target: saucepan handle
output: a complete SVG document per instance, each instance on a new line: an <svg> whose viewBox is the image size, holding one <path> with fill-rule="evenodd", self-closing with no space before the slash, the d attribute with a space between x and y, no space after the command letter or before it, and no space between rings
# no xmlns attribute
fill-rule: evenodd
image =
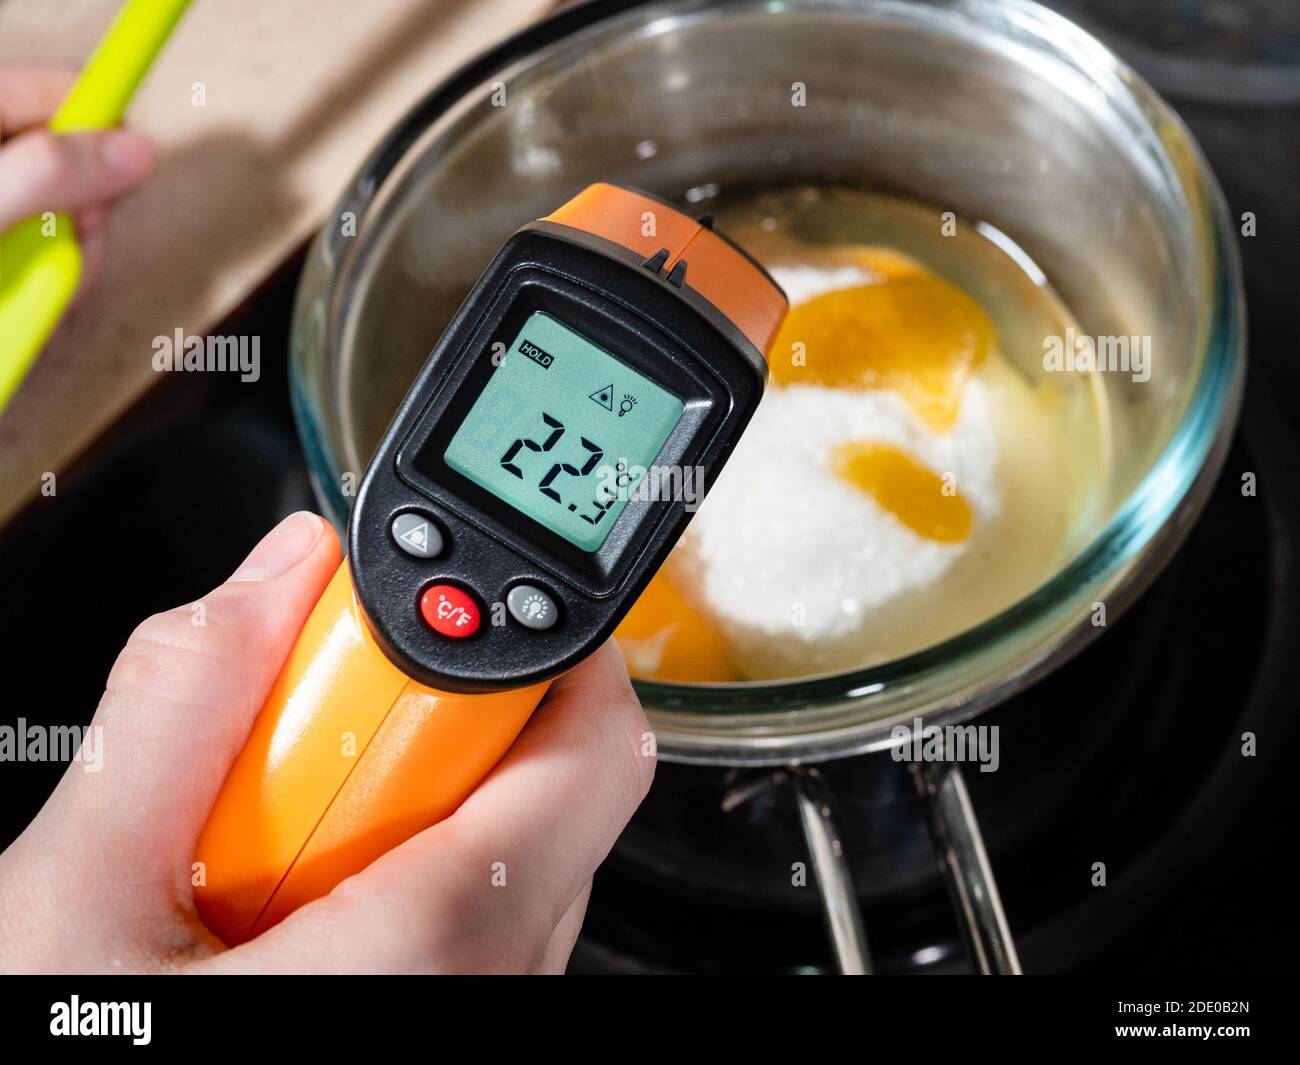
<svg viewBox="0 0 1300 1065"><path fill-rule="evenodd" d="M959 765L947 762L917 762L910 768L919 792L926 805L929 828L973 963L983 975L1019 975L1021 968L976 816Z"/></svg>
<svg viewBox="0 0 1300 1065"><path fill-rule="evenodd" d="M865 930L850 870L841 837L838 816L831 791L823 775L813 767L791 767L790 778L795 792L799 815L821 897L824 917L839 968L846 976L871 974L871 962Z"/></svg>
<svg viewBox="0 0 1300 1065"><path fill-rule="evenodd" d="M959 766L953 763L915 763L910 770L926 808L928 827L973 964L980 973L990 975L1018 975L1022 971L974 810ZM846 974L869 974L872 970L867 937L844 845L833 794L824 776L814 767L793 766L776 777L792 784L830 939L840 971Z"/></svg>

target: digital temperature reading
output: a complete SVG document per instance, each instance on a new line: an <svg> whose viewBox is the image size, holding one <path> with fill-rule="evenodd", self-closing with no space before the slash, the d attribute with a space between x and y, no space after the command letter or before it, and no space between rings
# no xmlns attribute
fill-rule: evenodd
<svg viewBox="0 0 1300 1065"><path fill-rule="evenodd" d="M448 466L539 523L589 553L601 546L645 469L650 466L685 410L681 400L544 312L532 313L453 437L443 457Z"/></svg>

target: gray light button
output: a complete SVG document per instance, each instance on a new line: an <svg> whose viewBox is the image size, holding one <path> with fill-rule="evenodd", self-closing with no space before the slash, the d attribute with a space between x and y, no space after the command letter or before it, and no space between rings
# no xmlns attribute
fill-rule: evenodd
<svg viewBox="0 0 1300 1065"><path fill-rule="evenodd" d="M442 536L432 519L418 513L406 513L396 516L390 527L391 535L398 546L408 554L418 558L433 558L440 554L444 545Z"/></svg>
<svg viewBox="0 0 1300 1065"><path fill-rule="evenodd" d="M542 589L530 584L520 584L510 590L507 597L507 608L516 621L528 628L535 630L545 630L550 628L557 622L559 613L557 605L552 597Z"/></svg>

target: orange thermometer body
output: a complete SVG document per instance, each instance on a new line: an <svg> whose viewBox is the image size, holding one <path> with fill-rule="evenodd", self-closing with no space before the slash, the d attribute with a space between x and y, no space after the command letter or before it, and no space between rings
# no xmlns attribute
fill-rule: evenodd
<svg viewBox="0 0 1300 1065"><path fill-rule="evenodd" d="M578 664L606 640L661 564L700 501L683 483L707 491L763 395L768 348L787 310L784 294L760 267L712 228L647 195L599 183L511 237L479 281L422 368L372 460L352 511L345 558L305 625L217 799L196 847L196 900L202 920L228 945L254 937L414 834L451 815L505 754L555 677Z"/></svg>

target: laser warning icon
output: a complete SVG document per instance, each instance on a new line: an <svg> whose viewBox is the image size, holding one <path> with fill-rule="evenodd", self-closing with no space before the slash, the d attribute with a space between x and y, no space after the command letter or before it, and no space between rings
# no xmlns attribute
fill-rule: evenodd
<svg viewBox="0 0 1300 1065"><path fill-rule="evenodd" d="M614 393L612 383L590 394L589 398L603 406L608 410L613 412L613 397Z"/></svg>
<svg viewBox="0 0 1300 1065"><path fill-rule="evenodd" d="M422 523L403 534L400 539L411 545L417 552L425 552L428 548L428 523Z"/></svg>

